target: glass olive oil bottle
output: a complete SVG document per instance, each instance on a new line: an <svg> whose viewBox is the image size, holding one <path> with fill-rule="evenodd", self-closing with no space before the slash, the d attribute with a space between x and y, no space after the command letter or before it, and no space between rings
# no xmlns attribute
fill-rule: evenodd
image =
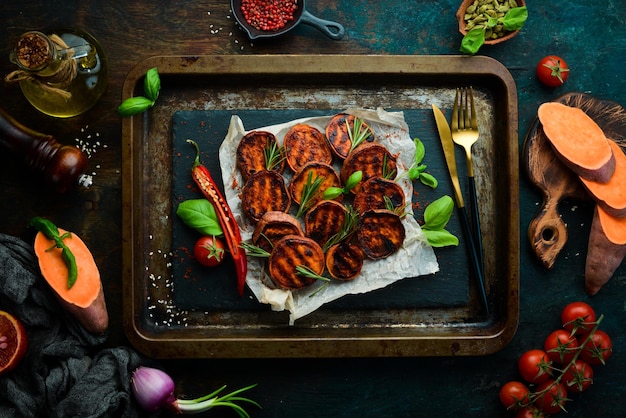
<svg viewBox="0 0 626 418"><path fill-rule="evenodd" d="M108 73L107 62L103 52L96 40L88 34L77 30L59 30L48 35L37 31L30 31L21 36L10 56L11 61L19 68L5 77L6 82L17 82L28 101L39 111L54 117L65 118L82 114L93 106L105 92Z"/></svg>

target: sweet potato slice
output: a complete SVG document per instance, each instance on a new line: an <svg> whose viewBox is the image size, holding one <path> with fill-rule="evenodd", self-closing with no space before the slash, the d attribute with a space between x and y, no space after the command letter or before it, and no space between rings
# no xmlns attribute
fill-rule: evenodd
<svg viewBox="0 0 626 418"><path fill-rule="evenodd" d="M613 217L605 211L598 205L596 205L589 238L585 270L585 287L588 294L593 295L597 293L605 283L609 281L626 256L626 217Z"/></svg>
<svg viewBox="0 0 626 418"><path fill-rule="evenodd" d="M287 163L294 172L300 171L307 163L315 161L327 164L331 164L333 159L333 154L323 134L316 128L306 124L296 124L286 133L283 142Z"/></svg>
<svg viewBox="0 0 626 418"><path fill-rule="evenodd" d="M581 177L582 182L590 194L603 209L609 214L616 217L622 217L626 216L626 179L626 155L617 143L609 139L609 143L612 148L616 163L615 170L611 178L605 183L596 182L585 179Z"/></svg>
<svg viewBox="0 0 626 418"><path fill-rule="evenodd" d="M68 289L68 267L61 254L61 249L55 247L54 241L48 239L42 232L38 232L35 237L34 248L42 275L53 291L64 308L77 319L87 331L97 334L102 334L107 330L109 319L99 271L92 254L80 237L73 233L63 241L71 251L75 258L78 272L75 284ZM67 234L65 230L58 228L60 235Z"/></svg>
<svg viewBox="0 0 626 418"><path fill-rule="evenodd" d="M354 126L355 116L341 113L334 116L327 125L325 131L327 140L334 154L341 159L345 159L352 148L352 141L348 130L354 130ZM364 121L361 126L361 131L366 132L369 128L369 134L365 140L364 143L375 141L375 137L371 129Z"/></svg>
<svg viewBox="0 0 626 418"><path fill-rule="evenodd" d="M329 249L326 255L326 268L331 276L338 280L347 281L354 280L360 273L362 269L364 260L364 252L358 245L348 242L344 242L334 245Z"/></svg>
<svg viewBox="0 0 626 418"><path fill-rule="evenodd" d="M542 104L538 110L538 116L545 134L561 161L579 176L585 179L602 183L607 183L615 171L615 157L608 140L599 125L580 108L568 106L558 102L548 102Z"/></svg>
<svg viewBox="0 0 626 418"><path fill-rule="evenodd" d="M323 178L322 183L315 196L310 199L309 204L313 205L322 199L324 191L330 187L341 187L341 182L339 176L331 165L315 161L308 163L298 172L292 177L289 188L293 201L299 204L302 202L302 197L309 178L309 174L311 174L311 182L314 182L317 177ZM341 199L340 195L337 199Z"/></svg>
<svg viewBox="0 0 626 418"><path fill-rule="evenodd" d="M368 211L362 215L357 233L357 239L366 256L375 260L385 258L396 252L404 243L406 232L399 215L391 211L384 209L377 209Z"/></svg>
<svg viewBox="0 0 626 418"><path fill-rule="evenodd" d="M311 238L323 247L330 238L340 232L347 215L347 209L342 203L331 200L321 200L308 210L304 217L305 233L307 237Z"/></svg>
<svg viewBox="0 0 626 418"><path fill-rule="evenodd" d="M274 171L263 170L251 175L242 190L241 197L243 211L252 222L258 222L265 213L272 211L278 211L287 212L291 205L291 199L282 175Z"/></svg>
<svg viewBox="0 0 626 418"><path fill-rule="evenodd" d="M271 253L269 260L269 271L272 281L278 286L285 289L299 289L313 284L317 279L303 276L297 272L297 266L307 267L320 276L324 272L325 259L324 254L321 248L316 242L309 238L295 235L288 235L277 242Z"/></svg>
<svg viewBox="0 0 626 418"><path fill-rule="evenodd" d="M278 147L275 136L272 133L263 131L251 131L242 137L238 145L236 153L236 163L245 181L253 174L268 169L268 164L266 160L266 152L273 147ZM285 165L284 159L279 158L277 164L270 169L282 173Z"/></svg>
<svg viewBox="0 0 626 418"><path fill-rule="evenodd" d="M356 171L362 171L363 174L361 183L351 190L355 193L359 192L362 184L372 177L395 178L397 170L397 162L395 157L388 151L386 147L378 143L365 143L360 146L351 152L345 160L340 172L340 179L345 184L349 177Z"/></svg>
<svg viewBox="0 0 626 418"><path fill-rule="evenodd" d="M285 236L290 235L294 235L305 236L299 221L292 215L279 211L270 211L263 215L255 227L253 232L252 241L254 245L267 251L271 252L276 243Z"/></svg>
<svg viewBox="0 0 626 418"><path fill-rule="evenodd" d="M372 177L361 185L359 190L354 197L353 207L357 213L362 214L368 210L379 209L387 209L387 202L385 198L388 198L395 210L405 205L405 195L403 189L396 181L377 177Z"/></svg>

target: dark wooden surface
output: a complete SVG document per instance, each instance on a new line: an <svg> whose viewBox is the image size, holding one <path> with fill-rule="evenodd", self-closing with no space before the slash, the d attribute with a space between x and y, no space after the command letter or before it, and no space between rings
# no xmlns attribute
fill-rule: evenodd
<svg viewBox="0 0 626 418"><path fill-rule="evenodd" d="M100 41L108 57L111 73L107 94L89 113L67 120L49 118L32 109L17 88L0 84L1 105L19 121L71 144L81 140L91 146L90 171L95 173L92 189L60 196L44 188L37 178L29 174L21 162L4 151L0 157L0 186L4 194L0 204L0 232L28 238L27 223L33 215L49 217L88 240L101 267L111 318L110 347L127 344L122 330L121 287L121 121L115 112L125 76L136 63L152 55L327 53L350 54L457 54L460 39L454 17L459 1L445 0L406 2L401 0L309 1L306 6L312 14L344 24L347 32L342 41L332 41L312 27L301 25L282 38L250 42L235 24L228 1L64 1L25 0L20 2L3 1L0 7L0 70L3 76L13 68L7 57L17 37L26 30L71 27L87 29ZM520 187L521 257L521 306L519 330L510 345L494 355L474 358L335 359L284 360L192 360L160 362L175 378L181 395L194 397L225 383L231 388L258 382L259 386L251 394L264 408L253 412L253 417L375 417L452 416L477 417L506 416L496 397L503 382L518 378L515 363L522 351L541 346L544 337L557 325L560 309L571 300L587 300L606 317L602 327L614 337L615 353L608 366L597 370L593 388L570 404L568 417L620 417L626 407L626 350L625 271L622 267L600 293L591 299L584 294L583 277L586 239L592 212L588 205L565 202L562 216L576 227L553 269L547 272L532 254L525 232L541 203L541 195L522 174ZM479 53L494 57L509 68L518 85L520 147L541 103L571 91L581 91L626 105L626 14L623 1L578 0L566 6L549 2L529 2L530 18L521 33L507 44L483 48ZM555 90L545 89L535 80L534 67L542 55L558 53L570 63L571 73L567 85Z"/></svg>

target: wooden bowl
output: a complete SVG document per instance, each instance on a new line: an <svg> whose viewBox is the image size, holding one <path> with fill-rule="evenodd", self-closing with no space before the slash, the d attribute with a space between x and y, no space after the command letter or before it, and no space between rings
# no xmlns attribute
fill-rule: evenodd
<svg viewBox="0 0 626 418"><path fill-rule="evenodd" d="M464 19L465 14L468 7L473 4L475 0L464 0L461 4L456 14L459 26L459 32L464 36L467 34L466 23ZM509 32L505 35L498 38L494 39L485 40L484 45L493 45L501 43L506 41L512 38L518 34L519 30ZM525 0L517 0L518 7L525 6L526 4Z"/></svg>

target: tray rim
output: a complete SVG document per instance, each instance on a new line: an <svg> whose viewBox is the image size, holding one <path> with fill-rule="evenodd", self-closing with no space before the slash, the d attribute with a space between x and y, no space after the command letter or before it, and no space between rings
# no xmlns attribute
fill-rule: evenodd
<svg viewBox="0 0 626 418"><path fill-rule="evenodd" d="M509 205L512 215L507 226L515 240L509 262L510 276L506 282L507 301L505 317L495 322L493 318L476 326L484 332L475 334L447 336L443 335L415 336L401 332L396 335L385 335L384 331L372 336L294 335L289 337L270 335L254 338L248 337L190 338L183 335L170 338L161 338L144 332L140 326L136 303L136 280L134 275L136 218L134 209L135 199L133 152L134 138L141 130L145 119L142 114L122 119L122 252L123 326L127 337L135 348L152 357L183 358L207 358L314 357L404 357L458 355L486 355L500 350L514 337L519 321L519 189L511 190ZM511 184L519 186L517 96L516 85L508 69L495 59L486 56L436 55L415 56L411 55L182 55L156 56L145 59L132 68L125 79L122 90L122 100L132 96L147 70L157 66L161 75L197 74L214 76L239 74L256 75L344 74L353 73L409 75L431 77L445 75L488 76L497 80L505 91L506 114L509 118L506 129L508 142L513 142L508 148L510 161L514 162L517 169L510 169ZM306 343L309 354L303 354L293 347ZM276 354L268 354L267 343L277 346ZM445 68L440 65L442 60L446 63Z"/></svg>

